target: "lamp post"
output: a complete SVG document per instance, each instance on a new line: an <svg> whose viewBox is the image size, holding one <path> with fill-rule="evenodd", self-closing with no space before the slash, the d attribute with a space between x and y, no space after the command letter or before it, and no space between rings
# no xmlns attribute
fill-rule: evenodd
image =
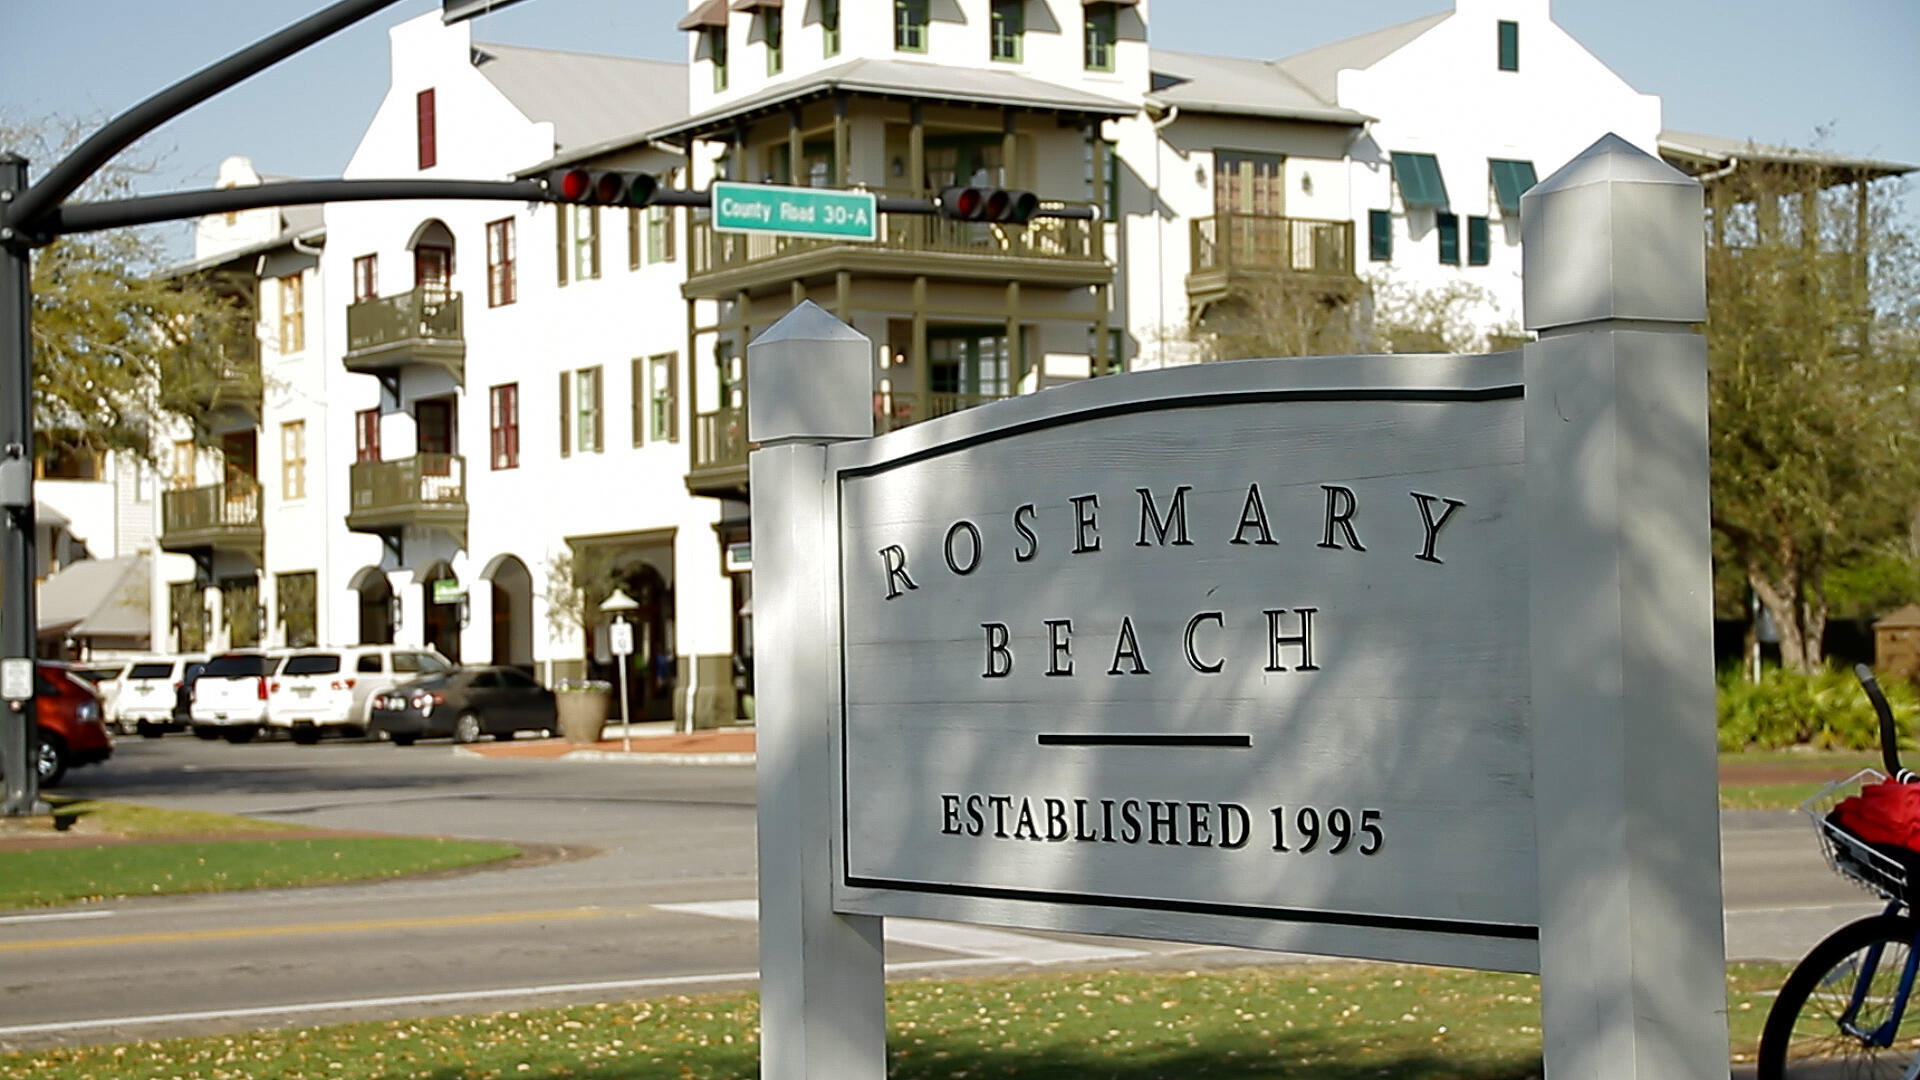
<svg viewBox="0 0 1920 1080"><path fill-rule="evenodd" d="M631 738L628 695L628 685L630 674L630 658L634 650L633 625L626 621L627 614L638 609L638 603L622 589L616 588L612 595L599 605L599 610L613 615L616 621L610 626L610 651L616 657L619 673L619 691L623 738L623 752L631 753Z"/></svg>

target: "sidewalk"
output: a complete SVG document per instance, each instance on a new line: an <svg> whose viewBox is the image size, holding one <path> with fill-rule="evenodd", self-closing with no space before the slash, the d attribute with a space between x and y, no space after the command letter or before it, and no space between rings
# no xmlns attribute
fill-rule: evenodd
<svg viewBox="0 0 1920 1080"><path fill-rule="evenodd" d="M456 753L487 758L564 759L572 761L605 761L641 764L706 765L749 765L755 762L755 734L752 728L724 728L681 734L667 722L632 723L626 731L632 749L627 751L620 724L608 724L599 743L577 745L558 738L533 740L491 741L454 747Z"/></svg>

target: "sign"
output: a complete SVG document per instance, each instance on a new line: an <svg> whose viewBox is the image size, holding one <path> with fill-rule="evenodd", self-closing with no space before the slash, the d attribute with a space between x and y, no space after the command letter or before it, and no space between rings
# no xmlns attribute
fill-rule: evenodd
<svg viewBox="0 0 1920 1080"><path fill-rule="evenodd" d="M446 579L432 581L432 602L438 604L459 603L465 596L465 590L457 580Z"/></svg>
<svg viewBox="0 0 1920 1080"><path fill-rule="evenodd" d="M870 192L848 191L717 181L711 185L712 226L717 230L872 242L878 239L877 198Z"/></svg>
<svg viewBox="0 0 1920 1080"><path fill-rule="evenodd" d="M729 572L740 572L751 571L752 567L751 541L740 541L727 544L724 550L724 569Z"/></svg>
<svg viewBox="0 0 1920 1080"><path fill-rule="evenodd" d="M634 651L634 629L632 624L622 621L617 621L609 625L610 637L610 651L615 656L630 656Z"/></svg>
<svg viewBox="0 0 1920 1080"><path fill-rule="evenodd" d="M1046 924L1095 932L1151 922L1158 936L1401 959L1530 968L1538 925L1527 699L1521 371L1517 352L1434 375L1432 361L1382 359L1357 381L1347 360L1236 365L1193 394L1191 372L1129 376L1126 397L1096 409L1037 408L928 447L887 440L836 447L842 597L843 909L862 913L1004 920L1010 904L1048 909Z"/></svg>
<svg viewBox="0 0 1920 1080"><path fill-rule="evenodd" d="M0 699L19 702L34 696L34 661L30 658L0 658Z"/></svg>

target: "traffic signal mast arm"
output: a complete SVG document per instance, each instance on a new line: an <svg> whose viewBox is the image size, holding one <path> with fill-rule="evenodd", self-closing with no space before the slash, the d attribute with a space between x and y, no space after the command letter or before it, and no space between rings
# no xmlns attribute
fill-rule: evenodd
<svg viewBox="0 0 1920 1080"><path fill-rule="evenodd" d="M279 182L247 187L198 190L91 203L72 204L56 208L22 228L21 232L39 243L57 236L260 208L338 202L419 199L458 199L548 201L546 186L535 180L503 181L415 179L332 179Z"/></svg>
<svg viewBox="0 0 1920 1080"><path fill-rule="evenodd" d="M876 196L876 209L885 213L945 216L952 219L1022 226L1037 217L1098 220L1098 210L1090 206L1043 207L1033 192L989 187L951 187L935 198ZM641 172L571 168L551 171L546 178L547 197L557 202L584 205L641 207L660 205L711 207L711 192L663 187L656 176ZM779 189L788 185L744 185Z"/></svg>

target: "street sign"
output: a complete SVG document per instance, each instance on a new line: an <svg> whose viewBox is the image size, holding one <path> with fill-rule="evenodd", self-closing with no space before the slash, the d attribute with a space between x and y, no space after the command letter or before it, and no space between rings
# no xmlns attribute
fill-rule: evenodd
<svg viewBox="0 0 1920 1080"><path fill-rule="evenodd" d="M616 622L610 625L610 650L613 655L622 657L631 655L634 651L634 641L633 624L624 622Z"/></svg>
<svg viewBox="0 0 1920 1080"><path fill-rule="evenodd" d="M711 186L712 224L716 230L873 242L878 238L877 200L873 193L718 181Z"/></svg>
<svg viewBox="0 0 1920 1080"><path fill-rule="evenodd" d="M432 582L432 602L436 604L456 603L464 598L465 590L457 580L451 579L442 579Z"/></svg>

